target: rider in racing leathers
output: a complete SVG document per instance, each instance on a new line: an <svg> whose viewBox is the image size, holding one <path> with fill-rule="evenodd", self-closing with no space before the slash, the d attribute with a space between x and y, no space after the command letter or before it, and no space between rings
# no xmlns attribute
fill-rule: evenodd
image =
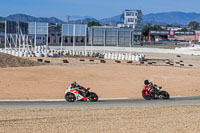
<svg viewBox="0 0 200 133"><path fill-rule="evenodd" d="M150 82L147 80L144 81L145 87L144 85L143 91L147 90L148 94L149 94L150 91L154 88L158 90L160 90L159 86L158 88L156 84L155 86L152 82Z"/></svg>
<svg viewBox="0 0 200 133"><path fill-rule="evenodd" d="M69 87L66 89L69 90L74 89L78 91L80 95L84 96L85 98L87 94L87 90L83 87L79 85L74 81L73 81Z"/></svg>
<svg viewBox="0 0 200 133"><path fill-rule="evenodd" d="M144 83L145 85L143 90L147 90L149 93L150 90L150 88L151 90L153 86L152 83L147 80L145 80Z"/></svg>

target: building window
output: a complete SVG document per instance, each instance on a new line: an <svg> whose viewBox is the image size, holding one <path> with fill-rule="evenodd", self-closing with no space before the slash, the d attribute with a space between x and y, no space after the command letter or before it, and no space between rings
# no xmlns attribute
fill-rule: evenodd
<svg viewBox="0 0 200 133"><path fill-rule="evenodd" d="M131 18L128 18L128 22L135 22L135 19Z"/></svg>
<svg viewBox="0 0 200 133"><path fill-rule="evenodd" d="M126 16L131 16L131 13L130 12L126 12Z"/></svg>
<svg viewBox="0 0 200 133"><path fill-rule="evenodd" d="M131 12L131 16L135 16L135 13L133 12Z"/></svg>
<svg viewBox="0 0 200 133"><path fill-rule="evenodd" d="M126 12L126 16L137 16L138 15L137 12Z"/></svg>
<svg viewBox="0 0 200 133"><path fill-rule="evenodd" d="M84 41L84 37L82 37L81 40L82 44Z"/></svg>
<svg viewBox="0 0 200 133"><path fill-rule="evenodd" d="M68 38L66 36L65 41L65 43L68 43Z"/></svg>

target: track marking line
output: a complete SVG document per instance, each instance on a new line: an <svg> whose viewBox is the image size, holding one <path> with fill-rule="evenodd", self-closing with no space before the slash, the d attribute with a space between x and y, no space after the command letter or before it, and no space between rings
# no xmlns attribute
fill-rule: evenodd
<svg viewBox="0 0 200 133"><path fill-rule="evenodd" d="M28 101L31 102L44 101L67 101L64 99L37 99L25 100L21 100L15 99L17 100L0 100L0 102L24 102ZM99 100L119 100L128 99L130 98L99 98Z"/></svg>
<svg viewBox="0 0 200 133"><path fill-rule="evenodd" d="M41 101L39 102L44 101L45 102L46 100L46 102L50 101L54 102L52 101L67 101L64 99L37 99L25 100L21 100L17 99L15 100L0 100L0 102L26 102L26 101L31 102L35 102L39 101L37 102ZM134 98L123 97L121 98L99 98L99 100L119 100L132 99L136 99L134 100L139 99L144 99L140 97ZM179 98L194 97L198 97L196 96L170 96L170 98Z"/></svg>

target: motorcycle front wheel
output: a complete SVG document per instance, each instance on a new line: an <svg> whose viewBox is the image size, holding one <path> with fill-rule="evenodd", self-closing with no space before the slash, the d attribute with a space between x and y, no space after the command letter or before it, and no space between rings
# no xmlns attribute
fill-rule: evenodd
<svg viewBox="0 0 200 133"><path fill-rule="evenodd" d="M98 101L98 97L96 93L92 92L90 92L90 94L88 98L91 102L94 102Z"/></svg>
<svg viewBox="0 0 200 133"><path fill-rule="evenodd" d="M151 100L153 98L149 95L146 95L144 91L144 93L142 95L145 100Z"/></svg>
<svg viewBox="0 0 200 133"><path fill-rule="evenodd" d="M163 99L169 99L170 97L169 93L165 91L161 91L160 94L161 94Z"/></svg>
<svg viewBox="0 0 200 133"><path fill-rule="evenodd" d="M74 102L76 99L75 95L72 93L67 93L65 96L66 101L70 102Z"/></svg>

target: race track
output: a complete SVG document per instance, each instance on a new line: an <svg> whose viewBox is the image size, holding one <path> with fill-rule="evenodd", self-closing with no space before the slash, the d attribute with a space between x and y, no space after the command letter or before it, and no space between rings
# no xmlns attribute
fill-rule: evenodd
<svg viewBox="0 0 200 133"><path fill-rule="evenodd" d="M147 101L143 99L123 99L109 100L105 100L101 99L97 102L76 102L70 103L63 100L47 101L4 101L0 101L0 109L39 109L58 108L67 108L71 109L76 108L107 108L126 107L150 107L169 106L181 106L196 105L200 105L200 96L193 96L191 97L175 97L168 100L153 100Z"/></svg>

